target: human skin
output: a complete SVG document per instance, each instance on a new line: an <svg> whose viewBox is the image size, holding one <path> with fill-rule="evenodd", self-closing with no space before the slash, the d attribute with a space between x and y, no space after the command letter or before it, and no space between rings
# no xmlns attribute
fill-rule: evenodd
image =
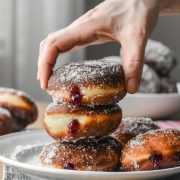
<svg viewBox="0 0 180 180"><path fill-rule="evenodd" d="M68 26L56 32L51 33L41 42L40 47L38 65L37 79L40 80L41 89L47 89L48 80L51 74L59 53L64 53L74 49L96 44L106 43L112 41L119 43L122 49L123 67L125 72L127 92L132 93L137 92L140 82L143 65L145 47L147 40L156 24L159 14L171 14L180 12L180 0L105 0L94 8L90 10Z"/></svg>

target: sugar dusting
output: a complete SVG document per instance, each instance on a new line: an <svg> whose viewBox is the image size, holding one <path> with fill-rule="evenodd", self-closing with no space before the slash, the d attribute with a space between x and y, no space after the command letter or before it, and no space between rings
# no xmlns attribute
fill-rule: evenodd
<svg viewBox="0 0 180 180"><path fill-rule="evenodd" d="M70 163L71 164L73 164L74 168L84 168L87 170L91 170L95 168L100 168L98 164L99 163L99 157L97 159L97 156L103 156L102 157L106 156L107 161L111 161L112 159L112 153L116 158L119 154L121 146L112 138L110 137L96 138L98 137L90 137L88 138L81 138L77 140L71 141L67 141L55 142L44 147L40 155L40 159L43 164L49 166L56 166L56 165L66 169L66 165ZM112 164L108 164L109 167Z"/></svg>
<svg viewBox="0 0 180 180"><path fill-rule="evenodd" d="M145 117L125 117L127 118L123 118L122 121L119 126L112 134L112 136L119 140L121 142L125 143L130 139L133 137L138 136L136 135L142 134L151 130L159 129L159 128L156 124L151 118Z"/></svg>
<svg viewBox="0 0 180 180"><path fill-rule="evenodd" d="M53 75L50 79L49 83L50 87L52 82L54 85L54 80L56 84L62 83L65 84L74 84L87 83L91 82L95 84L109 84L121 80L120 76L123 76L121 64L116 62L118 61L112 61L103 59L101 60L97 60L87 61L76 63L71 63L61 67L54 71Z"/></svg>
<svg viewBox="0 0 180 180"><path fill-rule="evenodd" d="M141 134L137 136L129 141L128 146L131 148L138 146L142 146L145 142L142 135Z"/></svg>
<svg viewBox="0 0 180 180"><path fill-rule="evenodd" d="M54 157L56 157L58 151L58 147L57 144L53 143L54 145L55 146L51 146L51 148L46 151L48 146L49 148L50 146L51 145L44 146L39 156L40 160L42 157L43 161L43 164L44 162L47 166L48 165L52 164Z"/></svg>
<svg viewBox="0 0 180 180"><path fill-rule="evenodd" d="M126 133L129 133L133 135L136 135L147 132L147 131L155 129L159 129L159 128L156 124L151 118L145 117L127 117L122 120L123 126L124 127L120 130Z"/></svg>
<svg viewBox="0 0 180 180"><path fill-rule="evenodd" d="M153 137L161 138L159 139L161 140L162 138L166 138L166 142L172 144L173 141L175 145L176 144L179 144L180 146L180 131L176 129L172 129L170 128L168 129L161 129L151 130L143 134L140 134L138 135L134 138L129 141L128 145L131 149L132 148L136 146L140 146L144 144L148 138Z"/></svg>

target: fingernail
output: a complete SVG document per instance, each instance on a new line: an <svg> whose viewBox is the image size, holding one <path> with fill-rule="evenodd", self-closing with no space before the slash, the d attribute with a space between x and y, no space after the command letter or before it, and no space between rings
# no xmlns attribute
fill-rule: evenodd
<svg viewBox="0 0 180 180"><path fill-rule="evenodd" d="M45 90L46 88L45 82L44 84L43 81L41 84L41 88Z"/></svg>
<svg viewBox="0 0 180 180"><path fill-rule="evenodd" d="M130 93L136 93L138 89L138 85L139 87L138 82L137 80L132 78L133 79L129 79L127 83L127 91Z"/></svg>

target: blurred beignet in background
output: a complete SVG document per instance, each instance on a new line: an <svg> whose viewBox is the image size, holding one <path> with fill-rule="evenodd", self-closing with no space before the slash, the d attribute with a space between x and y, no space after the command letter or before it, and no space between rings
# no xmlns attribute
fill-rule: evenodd
<svg viewBox="0 0 180 180"><path fill-rule="evenodd" d="M148 40L145 51L145 64L147 64L153 69L157 72L160 77L168 77L177 64L177 61L173 51L168 47L162 43L157 41L152 40Z"/></svg>
<svg viewBox="0 0 180 180"><path fill-rule="evenodd" d="M40 155L40 159L42 163L44 165L62 169L78 170L89 171L111 171L115 170L118 166L120 162L119 162L121 151L121 146L116 140L111 137L103 137L99 138L95 137L91 137L89 138L82 138L78 140L72 141L58 141L51 144L45 146L42 151Z"/></svg>
<svg viewBox="0 0 180 180"><path fill-rule="evenodd" d="M34 122L37 118L38 114L38 110L36 105L27 94L21 91L13 89L7 88L0 88L0 107L4 108L9 110L17 125L22 129L26 127L28 125Z"/></svg>
<svg viewBox="0 0 180 180"><path fill-rule="evenodd" d="M61 103L62 102L68 103L76 105L104 105L116 103L126 95L125 79L123 69L120 63L103 60L86 61L78 63L71 63L63 66L54 71L48 82L48 93L52 96L54 100Z"/></svg>
<svg viewBox="0 0 180 180"><path fill-rule="evenodd" d="M141 81L139 89L139 92L144 93L159 93L160 91L160 79L157 74L152 68L145 64L144 63L143 69Z"/></svg>
<svg viewBox="0 0 180 180"><path fill-rule="evenodd" d="M119 126L111 135L113 137L117 140L122 144L124 145L132 138L140 134L142 134L150 130L160 129L159 128L154 122L153 122L151 118L143 117L125 117L127 118L123 118Z"/></svg>
<svg viewBox="0 0 180 180"><path fill-rule="evenodd" d="M50 136L54 137L56 139L76 139L81 137L98 136L102 136L110 133L117 128L121 120L122 116L121 108L117 105L100 106L96 107L80 106L76 106L68 104L59 104L51 103L47 108L45 115L44 121L45 127Z"/></svg>
<svg viewBox="0 0 180 180"><path fill-rule="evenodd" d="M142 78L139 90L140 93L173 93L177 92L176 83L176 78L174 78L172 74L174 69L175 69L178 64L178 60L176 57L174 52L168 47L162 43L154 40L149 39L146 46L145 50L144 63L143 73L142 74ZM122 51L121 53L121 57L115 56L105 57L106 60L115 61L121 61L121 65L122 63Z"/></svg>
<svg viewBox="0 0 180 180"><path fill-rule="evenodd" d="M3 135L13 132L20 130L20 129L16 123L16 122L9 111L9 110L2 108L0 108L0 135Z"/></svg>
<svg viewBox="0 0 180 180"><path fill-rule="evenodd" d="M176 93L177 92L177 88L176 83L173 79L168 77L169 78L161 78L160 81L160 92L163 93Z"/></svg>
<svg viewBox="0 0 180 180"><path fill-rule="evenodd" d="M145 133L137 136L130 140L125 146L122 151L121 163L124 170L130 171L137 170L149 170L165 168L173 167L179 165L180 161L180 131L175 129L161 129L157 130L152 130Z"/></svg>

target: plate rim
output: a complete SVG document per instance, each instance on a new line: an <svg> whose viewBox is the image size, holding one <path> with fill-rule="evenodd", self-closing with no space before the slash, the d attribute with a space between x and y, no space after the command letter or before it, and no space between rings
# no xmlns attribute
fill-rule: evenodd
<svg viewBox="0 0 180 180"><path fill-rule="evenodd" d="M124 175L122 176L129 175L127 176L139 175L143 174L148 173L148 174L153 172L156 173L165 173L171 171L172 172L179 170L180 173L180 166L170 168L155 170L148 171L150 170L144 171L135 171L117 172L113 172L95 171L83 171L71 170L59 169L48 167L42 166L34 166L30 164L25 163L15 160L11 159L0 154L0 160L3 164L11 166L16 168L25 170L38 173L44 173L60 175L60 174L67 175L81 175L100 176L104 175L109 176L117 176ZM9 138L13 136L18 136L22 134L32 133L36 132L37 133L43 133L43 129L30 129L20 132L13 133L6 135L4 135L0 137L0 142L2 138L3 139ZM174 172L176 173L171 173L174 174L179 172ZM1 141L0 143L1 145Z"/></svg>

